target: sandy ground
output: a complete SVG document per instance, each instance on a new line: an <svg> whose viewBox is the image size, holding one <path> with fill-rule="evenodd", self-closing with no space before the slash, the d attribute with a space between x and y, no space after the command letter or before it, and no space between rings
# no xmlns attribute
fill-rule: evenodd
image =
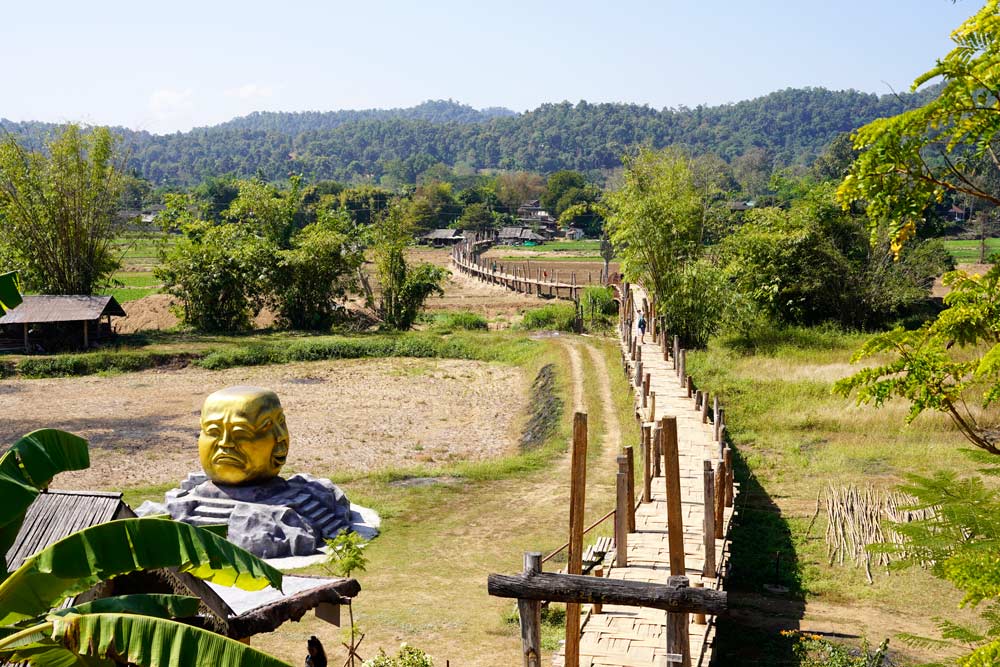
<svg viewBox="0 0 1000 667"><path fill-rule="evenodd" d="M985 274L994 265L990 264L974 264L958 264L955 268L969 273L979 275ZM951 290L943 285L942 276L935 279L930 293L934 297L943 297L949 293Z"/></svg>
<svg viewBox="0 0 1000 667"><path fill-rule="evenodd" d="M453 360L384 359L331 361L213 371L191 368L169 371L151 371L107 377L4 381L0 386L0 399L9 418L0 423L0 442L8 443L27 432L44 427L63 428L91 441L91 467L87 470L59 475L59 488L106 489L175 483L198 467L196 446L201 402L211 392L230 385L247 384L269 387L280 395L291 431L291 450L285 472L307 472L324 476L346 471L362 471L458 460L484 460L514 450L520 420L525 410L526 385L518 369L494 364ZM503 400L497 400L497 387L504 387Z"/></svg>

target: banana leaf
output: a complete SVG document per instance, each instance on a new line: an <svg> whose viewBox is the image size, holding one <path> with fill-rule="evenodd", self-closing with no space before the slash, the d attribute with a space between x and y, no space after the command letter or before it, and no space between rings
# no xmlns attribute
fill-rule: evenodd
<svg viewBox="0 0 1000 667"><path fill-rule="evenodd" d="M17 274L13 272L0 274L0 313L17 307L22 301L21 295L18 286Z"/></svg>
<svg viewBox="0 0 1000 667"><path fill-rule="evenodd" d="M0 659L6 659L16 663L22 663L35 667L117 667L118 663L112 660L74 653L60 644L48 640L29 645L12 651L6 651L0 650Z"/></svg>
<svg viewBox="0 0 1000 667"><path fill-rule="evenodd" d="M286 663L232 639L171 620L128 614L98 614L76 615L72 614L54 619L52 638L68 648L85 647L88 654L100 658L113 657L121 661L147 667L171 667L181 665L188 667L217 667L221 665L239 665L243 667L289 667Z"/></svg>
<svg viewBox="0 0 1000 667"><path fill-rule="evenodd" d="M209 531L161 517L148 517L113 521L79 531L49 546L27 560L0 585L0 626L45 614L69 597L86 591L101 581L132 572L164 568L174 568L220 585L234 586L247 590L259 590L269 585L280 590L282 577L280 572L251 554Z"/></svg>
<svg viewBox="0 0 1000 667"><path fill-rule="evenodd" d="M52 612L48 617L61 616L73 613L78 614L107 613L123 613L138 614L163 618L185 618L195 616L198 612L200 601L198 597L166 594L131 594L93 600Z"/></svg>
<svg viewBox="0 0 1000 667"><path fill-rule="evenodd" d="M42 429L26 435L13 444L0 458L0 498L4 499L0 506L0 555L6 554L14 542L28 508L42 490L50 484L55 474L65 471L86 469L89 465L88 441L72 434L54 429ZM7 576L5 560L0 557L0 582Z"/></svg>

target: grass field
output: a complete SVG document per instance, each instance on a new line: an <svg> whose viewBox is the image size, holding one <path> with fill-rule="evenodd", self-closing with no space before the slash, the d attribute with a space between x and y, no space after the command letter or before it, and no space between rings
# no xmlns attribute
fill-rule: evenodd
<svg viewBox="0 0 1000 667"><path fill-rule="evenodd" d="M952 255L957 263L978 263L980 255L980 240L947 240L943 242L946 248ZM986 240L985 258L987 262L993 253L1000 252L1000 238L990 238Z"/></svg>
<svg viewBox="0 0 1000 667"><path fill-rule="evenodd" d="M722 656L741 660L719 664L795 664L789 640L776 631L780 629L802 629L809 632L839 633L847 637L865 636L875 644L902 631L936 637L931 617L947 615L953 621L970 620L971 612L957 608L961 596L952 588L919 568L891 574L874 570L874 584L868 584L862 567L830 565L825 542L824 494L829 487L851 484L892 488L908 474L926 474L943 469L973 474L977 466L958 451L967 444L944 415L924 414L910 427L903 424L908 407L899 401L877 410L831 394L832 383L856 370L847 360L866 337L833 331L794 329L775 336L764 348L748 352L735 340L713 342L709 350L690 354L688 365L698 385L717 391L726 407L727 429L735 447L737 475L741 480L743 503L733 535L732 558L734 573L729 585L736 613L719 626ZM902 647L892 640L908 659L939 657ZM749 636L761 652L754 661L745 652ZM773 593L764 586L782 586L787 593Z"/></svg>

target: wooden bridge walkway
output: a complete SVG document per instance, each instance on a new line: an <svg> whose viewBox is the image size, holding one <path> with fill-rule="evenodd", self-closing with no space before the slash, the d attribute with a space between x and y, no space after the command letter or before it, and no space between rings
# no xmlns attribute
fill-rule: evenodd
<svg viewBox="0 0 1000 667"><path fill-rule="evenodd" d="M706 461L710 461L714 473L724 452L718 440L711 410L703 411L688 394L686 376L679 379L673 344L667 345L662 334L656 343L648 331L643 345L638 343L636 305L645 303L646 295L640 287L631 286L632 299L626 298L622 342L626 370L635 380L637 362L633 360L630 340L634 338L640 351L635 356L642 361L642 377L639 384L632 383L636 395L637 413L650 432L666 417L676 417L684 555L683 572L694 586L720 589L728 560L728 543L724 538L714 539L715 567L705 568L706 544ZM715 629L714 618L700 619L694 614L688 616L689 663L667 661L667 613L652 608L604 605L600 613L590 613L582 628L579 664L583 667L638 667L684 664L708 666L711 662ZM635 514L635 530L627 535L627 567L615 567L613 562L604 563L605 576L618 579L666 584L670 573L669 531L677 528L668 525L666 460L651 468L662 472L651 481L651 500L641 504ZM721 535L726 537L733 514L731 505L723 510ZM565 665L561 650L553 662L559 666ZM649 376L647 393L642 385Z"/></svg>

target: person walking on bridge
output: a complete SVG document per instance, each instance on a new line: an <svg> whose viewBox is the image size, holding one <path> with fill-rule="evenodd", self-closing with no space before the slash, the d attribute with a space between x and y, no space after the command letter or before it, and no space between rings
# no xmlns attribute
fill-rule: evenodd
<svg viewBox="0 0 1000 667"><path fill-rule="evenodd" d="M647 323L644 314L642 310L640 310L637 325L638 329L640 333L640 344L644 344L644 339Z"/></svg>

